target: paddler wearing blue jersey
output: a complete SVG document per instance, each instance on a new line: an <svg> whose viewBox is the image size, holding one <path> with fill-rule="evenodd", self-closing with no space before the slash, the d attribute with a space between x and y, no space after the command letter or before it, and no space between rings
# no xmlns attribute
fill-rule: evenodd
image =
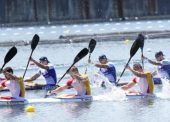
<svg viewBox="0 0 170 122"><path fill-rule="evenodd" d="M57 79L56 72L54 67L49 61L47 58L48 57L41 57L39 60L39 62L35 60L31 57L30 60L31 61L39 67L39 69L37 73L30 78L25 80L25 82L33 81L35 80L42 75L44 76L42 77L44 77L46 81L46 85L49 86L55 86L57 81Z"/></svg>
<svg viewBox="0 0 170 122"><path fill-rule="evenodd" d="M99 62L101 63L96 63L95 66L99 68L99 74L104 75L111 83L115 84L117 79L116 70L116 69L113 63L108 61L107 57L105 56L107 55L102 55L100 56L99 57ZM89 62L90 63L92 63L90 59Z"/></svg>
<svg viewBox="0 0 170 122"><path fill-rule="evenodd" d="M162 51L158 51L160 52L156 52L155 55L156 61L151 60L144 56L142 57L145 59L150 63L154 65L158 66L158 68L157 72L161 79L162 78L166 78L170 80L170 61L164 58L164 55Z"/></svg>

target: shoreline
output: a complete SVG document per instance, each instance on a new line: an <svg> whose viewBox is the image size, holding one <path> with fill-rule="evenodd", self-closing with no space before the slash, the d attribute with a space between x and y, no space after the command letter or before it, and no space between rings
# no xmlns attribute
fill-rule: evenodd
<svg viewBox="0 0 170 122"><path fill-rule="evenodd" d="M145 35L147 39L167 38L170 38L170 31L138 31L136 32L118 32L110 33L94 34L90 34L72 35L64 35L66 36L60 35L60 37L58 38L56 38L56 40L51 39L47 40L40 40L39 44L41 45L44 44L54 44L71 43L76 43L89 42L89 40L93 38L94 39L101 42L102 41L125 41L126 39L131 40L137 39L136 38L139 33L141 33ZM0 47L14 46L26 46L31 44L31 41L17 40L15 42L10 40L8 41L0 42Z"/></svg>

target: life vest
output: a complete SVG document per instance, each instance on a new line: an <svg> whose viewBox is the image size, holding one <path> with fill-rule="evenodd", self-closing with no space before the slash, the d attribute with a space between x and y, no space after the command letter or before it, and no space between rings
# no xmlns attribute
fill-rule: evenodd
<svg viewBox="0 0 170 122"><path fill-rule="evenodd" d="M19 81L20 91L20 97L25 97L25 87L24 82L22 77L19 77Z"/></svg>
<svg viewBox="0 0 170 122"><path fill-rule="evenodd" d="M148 85L148 93L149 93L153 94L154 90L154 83L152 78L152 74L148 72L145 72L146 76L146 78Z"/></svg>
<svg viewBox="0 0 170 122"><path fill-rule="evenodd" d="M91 93L90 82L87 75L85 74L81 74L81 78L82 77L86 79L83 83L86 90L86 95L91 95Z"/></svg>

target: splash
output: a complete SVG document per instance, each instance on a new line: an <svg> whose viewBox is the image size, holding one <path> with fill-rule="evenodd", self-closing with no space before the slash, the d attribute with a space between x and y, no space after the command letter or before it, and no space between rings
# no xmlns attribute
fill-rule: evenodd
<svg viewBox="0 0 170 122"><path fill-rule="evenodd" d="M126 100L126 96L123 90L121 90L121 89L114 86L113 87L110 92L105 93L101 95L99 95L92 97L95 99L93 100L100 101L119 101Z"/></svg>
<svg viewBox="0 0 170 122"><path fill-rule="evenodd" d="M170 81L167 79L161 79L163 87L162 86L162 91L160 93L156 93L156 96L163 99L170 99Z"/></svg>
<svg viewBox="0 0 170 122"><path fill-rule="evenodd" d="M91 82L92 86L97 88L98 90L99 91L101 88L103 92L102 94L101 91L99 92L97 92L101 94L99 95L97 95L93 97L94 100L99 101L121 101L126 99L126 96L123 90L117 87L113 84L109 82L107 78L100 74L96 73L91 77Z"/></svg>

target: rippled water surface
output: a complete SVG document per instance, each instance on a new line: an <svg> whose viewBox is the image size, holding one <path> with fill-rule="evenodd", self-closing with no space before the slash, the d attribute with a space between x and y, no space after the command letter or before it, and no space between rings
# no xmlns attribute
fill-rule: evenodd
<svg viewBox="0 0 170 122"><path fill-rule="evenodd" d="M159 121L170 121L169 115L170 113L170 103L169 98L165 99L157 98L145 98L125 99L121 99L119 91L115 94L113 90L110 95L109 90L105 90L97 87L92 86L92 91L94 96L98 97L98 100L92 102L78 103L45 103L33 104L36 110L34 113L28 113L23 110L29 105L7 106L9 107L3 106L0 107L0 121L17 121L15 122L21 121L28 122L32 121L37 122L43 122L47 121L50 122L55 122L59 121L64 122L68 121L81 122L79 121L86 122L84 121L92 122L96 121L101 122L107 122L120 121L133 122L140 121L138 122ZM34 58L38 60L42 56L47 56L49 59L55 66L58 77L60 77L64 74L66 70L72 63L75 56L83 48L88 46L88 43L79 43L75 44L66 44L44 45L38 45L33 55ZM102 54L106 54L109 60L115 64L117 71L117 75L119 76L123 69L129 57L129 51L131 47L132 42L130 39L127 44L123 41L109 42L98 42L96 47L94 51L91 56L91 58L94 62L98 62L98 56ZM167 58L170 58L169 47L170 43L170 39L159 39L155 40L145 40L144 54L149 58L154 59L154 55L156 51L162 50ZM23 75L26 64L31 51L30 46L26 46L22 47L17 47L18 51L17 55L6 65L11 66L14 68L14 73L19 76ZM46 92L40 90L38 91L28 91L26 95L27 98L38 98L43 97ZM87 56L76 64L79 68L80 72L84 72L87 64ZM2 47L0 50L0 64L3 64L3 60L6 53L10 47ZM27 78L37 72L37 67L33 66L29 66L26 76ZM129 80L132 75L130 72L126 71L121 79L122 81ZM132 60L131 66L133 62L140 62L140 56L141 54L139 50ZM156 68L145 61L145 69L152 71ZM96 73L97 69L92 66L88 66L88 74ZM156 86L155 89L156 92L161 92L163 86ZM43 78L41 78L35 82L40 82L44 83ZM74 92L71 88L63 93ZM61 81L60 85L64 84L67 77ZM1 92L1 95L6 94L10 94L7 92ZM102 94L106 94L105 98Z"/></svg>

